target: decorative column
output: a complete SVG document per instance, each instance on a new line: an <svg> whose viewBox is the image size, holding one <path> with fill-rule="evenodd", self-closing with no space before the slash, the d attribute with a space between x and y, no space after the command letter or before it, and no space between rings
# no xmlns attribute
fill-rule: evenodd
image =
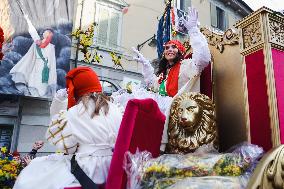
<svg viewBox="0 0 284 189"><path fill-rule="evenodd" d="M281 14L270 9L263 7L236 23L236 27L239 28L240 35L240 43L241 53L243 56L243 70L245 94L246 113L247 119L247 125L250 141L254 144L261 145L266 151L284 142L284 16Z"/></svg>

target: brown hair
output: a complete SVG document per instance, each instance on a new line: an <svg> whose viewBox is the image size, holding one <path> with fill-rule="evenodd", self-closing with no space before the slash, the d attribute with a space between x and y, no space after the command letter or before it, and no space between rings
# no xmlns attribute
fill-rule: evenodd
<svg viewBox="0 0 284 189"><path fill-rule="evenodd" d="M88 105L87 105L90 99L92 99L93 100L95 104L95 108L91 115L91 119L92 118L97 115L99 115L100 109L101 111L102 107L105 114L106 115L107 115L109 111L109 106L108 102L113 100L112 99L112 98L105 95L106 94L100 93L89 93L87 94L82 96L80 100L79 99L78 104L81 100L86 110L88 109Z"/></svg>
<svg viewBox="0 0 284 189"><path fill-rule="evenodd" d="M174 65L179 62L183 59L183 56L179 50L177 54L178 55L174 58L173 62L175 63L171 66L168 63L168 61L164 56L160 59L158 71L156 73L157 76L159 76L162 72L164 77L163 80L166 79L167 71L167 70Z"/></svg>

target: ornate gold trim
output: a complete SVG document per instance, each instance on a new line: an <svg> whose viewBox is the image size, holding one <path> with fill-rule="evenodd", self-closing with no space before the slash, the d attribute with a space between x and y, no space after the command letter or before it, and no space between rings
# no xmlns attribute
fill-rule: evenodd
<svg viewBox="0 0 284 189"><path fill-rule="evenodd" d="M223 35L217 33L206 28L201 28L201 32L203 33L207 40L209 45L213 46L221 53L224 51L225 45L234 45L239 43L239 37L238 35L233 29L229 28L229 29L225 31Z"/></svg>
<svg viewBox="0 0 284 189"><path fill-rule="evenodd" d="M263 31L269 28L270 32L270 38L268 42L272 44L273 47L280 50L284 50L284 17L280 14L266 7L263 7L258 10L250 14L235 24L235 27L240 28L240 46L242 55L249 54L256 51L260 49L258 42L264 42L264 36ZM264 27L263 22L265 21L262 19L269 19L269 24ZM260 39L260 35L262 35L261 40ZM269 15L267 17L263 15ZM247 49L252 48L254 49ZM260 33L259 31L260 28Z"/></svg>
<svg viewBox="0 0 284 189"><path fill-rule="evenodd" d="M252 22L248 25L247 26L242 28L243 40L243 49L247 49L251 47L252 46L259 44L262 40L262 36L260 20L258 19L257 21L255 18L254 22Z"/></svg>
<svg viewBox="0 0 284 189"><path fill-rule="evenodd" d="M215 99L216 95L214 94L216 94L215 90L216 84L216 75L214 69L215 63L213 55L211 55L211 77L212 89L211 93L212 95L212 99L211 99L215 105L215 109L217 109L216 98Z"/></svg>
<svg viewBox="0 0 284 189"><path fill-rule="evenodd" d="M255 20L252 19L258 19L253 17L259 17L259 13L260 14L263 12L267 12L271 13L275 12L273 10L266 7L263 7L253 12L242 19L236 22L235 25L236 28L242 28L248 25Z"/></svg>
<svg viewBox="0 0 284 189"><path fill-rule="evenodd" d="M262 41L261 43L254 45L249 48L242 51L241 50L241 55L245 56L253 53L261 49L263 49L264 45L264 44Z"/></svg>
<svg viewBox="0 0 284 189"><path fill-rule="evenodd" d="M272 44L274 44L274 47L278 49L284 49L284 18L279 16L276 16L272 14L270 14L268 15L269 23L269 29L270 35L269 42Z"/></svg>
<svg viewBox="0 0 284 189"><path fill-rule="evenodd" d="M279 49L284 49L284 18L279 15L275 14L275 12L270 9L263 7L237 23L236 22L236 27L240 28L240 40L241 55L245 56L255 52L263 48L266 79L267 90L269 111L270 121L270 125L272 133L271 136L272 143L274 147L280 144L280 133L278 112L276 91L275 84L274 72L272 55L271 48L272 47Z"/></svg>
<svg viewBox="0 0 284 189"><path fill-rule="evenodd" d="M242 59L242 70L243 82L244 98L245 115L245 120L246 126L245 124L247 135L247 141L250 142L251 142L250 125L249 107L248 92L247 84L246 67L245 59L243 56Z"/></svg>
<svg viewBox="0 0 284 189"><path fill-rule="evenodd" d="M279 15L280 14L268 14L269 24L269 29L270 37L269 42L273 48L284 51L284 17Z"/></svg>
<svg viewBox="0 0 284 189"><path fill-rule="evenodd" d="M240 44L241 54L243 55L247 55L257 51L262 48L263 48L263 43L264 43L263 39L262 28L261 20L259 15L255 15L242 23L239 27L240 27L239 33L240 39Z"/></svg>
<svg viewBox="0 0 284 189"><path fill-rule="evenodd" d="M269 27L269 23L268 14L262 14L261 16L263 21L262 24L263 24L263 28L264 40L264 42L265 40L263 52L264 50L264 60L266 76L267 91L268 99L269 111L270 119L270 123L272 134L271 138L272 140L273 147L275 147L281 144L280 135L280 129L278 113L277 99L276 92L275 82L274 71L271 47L269 43L270 37L271 35Z"/></svg>
<svg viewBox="0 0 284 189"><path fill-rule="evenodd" d="M273 49L277 49L283 51L284 51L284 46L278 45L280 44L271 43L271 47L275 48Z"/></svg>
<svg viewBox="0 0 284 189"><path fill-rule="evenodd" d="M281 175L284 175L284 145L281 145L265 154L265 155L261 160L254 171L253 174L250 179L248 184L247 189L274 189L283 188L284 184L283 176Z"/></svg>
<svg viewBox="0 0 284 189"><path fill-rule="evenodd" d="M270 18L269 21L270 37L270 42L271 42L282 45L283 43L284 45L284 23L279 23L281 22L275 21L276 20ZM282 21L284 22L284 20Z"/></svg>

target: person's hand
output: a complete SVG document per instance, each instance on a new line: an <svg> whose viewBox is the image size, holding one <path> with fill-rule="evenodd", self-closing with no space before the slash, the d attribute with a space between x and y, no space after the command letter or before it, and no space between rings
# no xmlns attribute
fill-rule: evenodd
<svg viewBox="0 0 284 189"><path fill-rule="evenodd" d="M32 161L32 159L29 155L25 155L23 158L24 163L27 165Z"/></svg>
<svg viewBox="0 0 284 189"><path fill-rule="evenodd" d="M36 141L33 146L33 147L34 150L38 150L43 147L44 143L43 141Z"/></svg>
<svg viewBox="0 0 284 189"><path fill-rule="evenodd" d="M60 89L56 92L55 97L60 100L62 101L66 100L68 96L66 88L62 89Z"/></svg>
<svg viewBox="0 0 284 189"><path fill-rule="evenodd" d="M148 65L150 63L149 60L148 60L145 58L144 57L138 50L133 47L132 48L133 52L136 53L137 57L133 57L133 59L145 65Z"/></svg>
<svg viewBox="0 0 284 189"><path fill-rule="evenodd" d="M180 18L183 20L184 25L187 29L189 31L193 29L197 28L198 22L198 12L195 8L189 7L188 10L188 14L187 19L182 18L184 17Z"/></svg>

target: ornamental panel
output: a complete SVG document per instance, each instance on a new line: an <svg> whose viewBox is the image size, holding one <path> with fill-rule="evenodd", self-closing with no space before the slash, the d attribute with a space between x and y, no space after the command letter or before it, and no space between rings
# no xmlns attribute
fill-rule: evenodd
<svg viewBox="0 0 284 189"><path fill-rule="evenodd" d="M247 26L242 29L243 39L243 49L247 49L258 44L262 41L262 37L260 21L259 20L255 20L257 21L251 23L251 24Z"/></svg>

